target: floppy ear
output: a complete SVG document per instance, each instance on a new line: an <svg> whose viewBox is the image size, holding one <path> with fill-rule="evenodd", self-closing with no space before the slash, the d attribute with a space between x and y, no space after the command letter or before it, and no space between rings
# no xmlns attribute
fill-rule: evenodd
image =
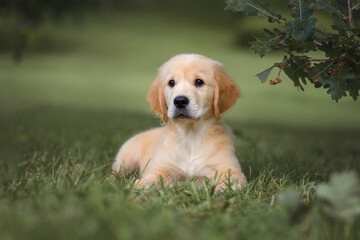
<svg viewBox="0 0 360 240"><path fill-rule="evenodd" d="M162 81L158 75L157 77L153 82L150 88L147 99L150 104L152 110L154 111L161 116L163 123L166 123L168 119L167 114L167 107L163 91Z"/></svg>
<svg viewBox="0 0 360 240"><path fill-rule="evenodd" d="M214 103L214 107L215 115L217 119L220 119L220 114L221 114L230 108L236 101L239 96L240 95L238 86L235 83L231 78L225 71L223 66L219 63L215 66L215 74L214 72L216 82L215 85Z"/></svg>

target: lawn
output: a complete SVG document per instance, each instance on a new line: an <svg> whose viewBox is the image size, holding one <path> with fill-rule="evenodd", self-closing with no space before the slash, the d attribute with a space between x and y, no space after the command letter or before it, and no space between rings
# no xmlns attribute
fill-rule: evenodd
<svg viewBox="0 0 360 240"><path fill-rule="evenodd" d="M262 84L253 76L283 57L277 53L261 59L247 50L234 47L234 31L233 26L163 15L122 13L115 17L90 17L80 26L64 24L49 26L61 46L47 53L28 52L21 63L15 64L8 53L0 54L0 239L206 239L360 239L359 202L359 185L354 178L360 171L360 118L359 103L346 98L337 103L331 100L325 89L315 89L309 84L304 92L298 91L286 77L280 85ZM236 152L250 185L239 191L226 190L222 193L214 193L213 187L205 185L198 187L191 181L171 187L161 186L145 191L132 189L134 176L116 177L111 175L110 167L117 151L123 142L135 133L160 125L145 100L147 91L160 65L173 55L193 51L221 61L241 89L242 96L231 110L224 114L223 118L233 130L236 138ZM355 173L346 175L330 175L345 171ZM336 200L326 199L323 189Z"/></svg>

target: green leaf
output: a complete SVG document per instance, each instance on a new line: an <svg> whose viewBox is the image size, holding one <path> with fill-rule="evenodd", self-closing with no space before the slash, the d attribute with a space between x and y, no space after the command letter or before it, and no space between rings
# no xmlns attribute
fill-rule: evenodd
<svg viewBox="0 0 360 240"><path fill-rule="evenodd" d="M317 196L319 200L325 202L322 206L325 212L329 215L346 221L351 221L360 216L360 183L358 178L354 172L348 172L344 173L336 174L331 175L329 184L319 184L317 191Z"/></svg>
<svg viewBox="0 0 360 240"><path fill-rule="evenodd" d="M315 25L318 19L312 18L302 21L298 19L293 21L288 22L285 26L285 38L290 38L290 37L298 40L299 41L307 41L311 40L314 34L315 30Z"/></svg>
<svg viewBox="0 0 360 240"><path fill-rule="evenodd" d="M347 18L347 14L344 10L344 8L343 7L344 14L341 10L341 6L340 8L338 4L333 4L328 0L316 0L312 6L311 9L318 11L324 10L322 11L324 11L330 15L333 21L332 29L333 27L333 29L338 31L340 35L346 35L346 31L349 30L349 26L343 21ZM348 1L342 0L340 0L344 3Z"/></svg>
<svg viewBox="0 0 360 240"><path fill-rule="evenodd" d="M349 91L349 95L354 99L355 102L359 96L360 86L360 79L349 79L348 82Z"/></svg>
<svg viewBox="0 0 360 240"><path fill-rule="evenodd" d="M299 87L303 92L304 90L300 82L301 79L304 84L306 84L306 83L305 79L306 75L305 69L308 64L308 58L306 57L294 56L289 59L283 64L283 69L287 76L294 82L295 86Z"/></svg>
<svg viewBox="0 0 360 240"><path fill-rule="evenodd" d="M270 10L266 5L254 0L226 0L226 2L227 6L226 6L225 10L228 10L238 12L251 16L258 16L263 18L267 18L271 22L279 22L284 21L280 14L278 14Z"/></svg>
<svg viewBox="0 0 360 240"><path fill-rule="evenodd" d="M354 6L355 5L357 0L335 0L335 1L333 0L334 5L344 14L347 15L348 13L348 2L350 2L350 7Z"/></svg>
<svg viewBox="0 0 360 240"><path fill-rule="evenodd" d="M300 199L300 195L295 189L291 188L282 192L277 195L277 201L279 205L287 214L289 218L289 222L292 223L298 223L302 221L307 214L310 209L302 203Z"/></svg>
<svg viewBox="0 0 360 240"><path fill-rule="evenodd" d="M274 65L263 71L256 75L260 80L262 83L267 82L265 81L269 78L268 77L273 69L273 68L278 67L280 63L275 63Z"/></svg>
<svg viewBox="0 0 360 240"><path fill-rule="evenodd" d="M295 19L304 20L308 18L312 15L313 10L310 7L310 1L305 2L304 0L290 0L289 7L292 10L291 15L291 16L295 18Z"/></svg>
<svg viewBox="0 0 360 240"><path fill-rule="evenodd" d="M347 69L346 64L343 64L337 74L330 77L330 85L329 89L327 93L331 94L332 99L336 100L337 101L344 96L347 96L346 91L347 91L349 87L347 84L347 80L352 80L357 79L355 74L351 72L348 72Z"/></svg>
<svg viewBox="0 0 360 240"><path fill-rule="evenodd" d="M303 90L302 84L306 84L308 80L313 83L316 88L323 87L327 89L327 93L331 95L332 99L337 101L348 94L355 100L358 98L360 89L360 27L360 0L350 0L350 5L352 8L352 24L349 23L348 10L348 2L343 0L289 0L289 6L291 9L291 15L296 19L288 22L283 18L269 9L268 6L256 0L226 0L227 4L227 9L243 13L252 16L256 15L262 17L268 18L271 22L277 21L282 23L283 29L264 30L264 34L260 36L255 36L255 41L250 42L250 49L262 57L268 52L276 49L280 49L287 53L281 64L286 75L293 81L295 86ZM332 28L338 31L323 32L316 28L317 18L311 18L314 11L324 11L329 14L333 21ZM279 64L275 62L272 66L256 75L262 82L266 82L272 70ZM319 59L312 59L303 54L311 51L321 51L324 55ZM305 56L294 56L295 51Z"/></svg>
<svg viewBox="0 0 360 240"><path fill-rule="evenodd" d="M264 56L266 52L270 51L275 48L276 48L278 43L282 41L283 36L281 32L274 33L266 29L264 29L264 35L258 36L254 36L256 40L256 41L249 42L251 46L250 48L253 52L258 53L259 53L260 57Z"/></svg>
<svg viewBox="0 0 360 240"><path fill-rule="evenodd" d="M303 53L307 52L311 50L312 51L316 51L317 49L317 45L312 41L303 42L293 38L286 40L286 46L288 47L289 51L295 51L299 53Z"/></svg>
<svg viewBox="0 0 360 240"><path fill-rule="evenodd" d="M312 68L308 70L311 72L308 75L308 79L313 79L311 80L318 79L319 79L319 81L323 86L327 86L329 85L329 81L330 75L328 75L328 72L333 65L335 63L331 61L325 61L323 62L314 64Z"/></svg>
<svg viewBox="0 0 360 240"><path fill-rule="evenodd" d="M333 22L332 29L336 30L338 31L340 35L344 36L347 35L346 33L349 28L345 22L340 17L336 15L333 15L332 18Z"/></svg>
<svg viewBox="0 0 360 240"><path fill-rule="evenodd" d="M322 10L329 14L330 15L334 15L334 14L340 17L342 16L342 14L338 7L331 4L332 3L328 0L317 0L310 6L311 10L321 11ZM342 1L344 0L340 0Z"/></svg>
<svg viewBox="0 0 360 240"><path fill-rule="evenodd" d="M347 96L346 91L346 81L337 76L333 76L335 77L330 77L330 86L328 91L326 92L329 94L331 94L332 99L338 102L338 100L344 96Z"/></svg>
<svg viewBox="0 0 360 240"><path fill-rule="evenodd" d="M326 53L329 58L334 59L338 57L339 53L338 48L338 43L337 45L335 41L335 43L331 41L327 41L327 42L324 41L320 44L323 44L319 47L319 51L320 50Z"/></svg>
<svg viewBox="0 0 360 240"><path fill-rule="evenodd" d="M281 206L291 211L294 211L301 206L301 202L299 197L299 193L294 190L296 189L287 189L286 191L282 192L277 195L277 201L279 204Z"/></svg>

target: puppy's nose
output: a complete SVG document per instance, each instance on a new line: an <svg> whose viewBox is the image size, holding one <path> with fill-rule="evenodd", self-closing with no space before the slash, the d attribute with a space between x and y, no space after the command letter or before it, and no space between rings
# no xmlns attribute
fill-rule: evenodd
<svg viewBox="0 0 360 240"><path fill-rule="evenodd" d="M189 99L185 96L177 96L174 100L174 105L178 108L185 108L189 103Z"/></svg>

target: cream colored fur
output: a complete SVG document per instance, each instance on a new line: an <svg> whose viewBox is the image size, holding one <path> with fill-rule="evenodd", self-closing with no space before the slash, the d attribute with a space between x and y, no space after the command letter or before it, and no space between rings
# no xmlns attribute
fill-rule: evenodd
<svg viewBox="0 0 360 240"><path fill-rule="evenodd" d="M138 169L140 173L140 178L136 183L137 187L147 186L158 182L160 177L169 184L191 177L206 177L213 181L218 176L218 187L222 189L230 171L230 180L235 182L235 189L247 184L246 178L242 172L239 162L235 154L232 132L220 118L220 114L224 112L234 104L239 95L238 87L225 72L223 66L218 62L203 56L195 54L182 54L169 59L159 70L159 74L151 86L148 98L152 109L158 113L162 118L164 126L141 133L128 140L120 149L112 168L117 173L122 169L131 170ZM177 110L174 104L174 99L178 96L185 96L190 100L185 110L188 118L177 118ZM200 79L205 83L201 86L195 86L196 79ZM169 80L175 80L175 86L169 86Z"/></svg>

